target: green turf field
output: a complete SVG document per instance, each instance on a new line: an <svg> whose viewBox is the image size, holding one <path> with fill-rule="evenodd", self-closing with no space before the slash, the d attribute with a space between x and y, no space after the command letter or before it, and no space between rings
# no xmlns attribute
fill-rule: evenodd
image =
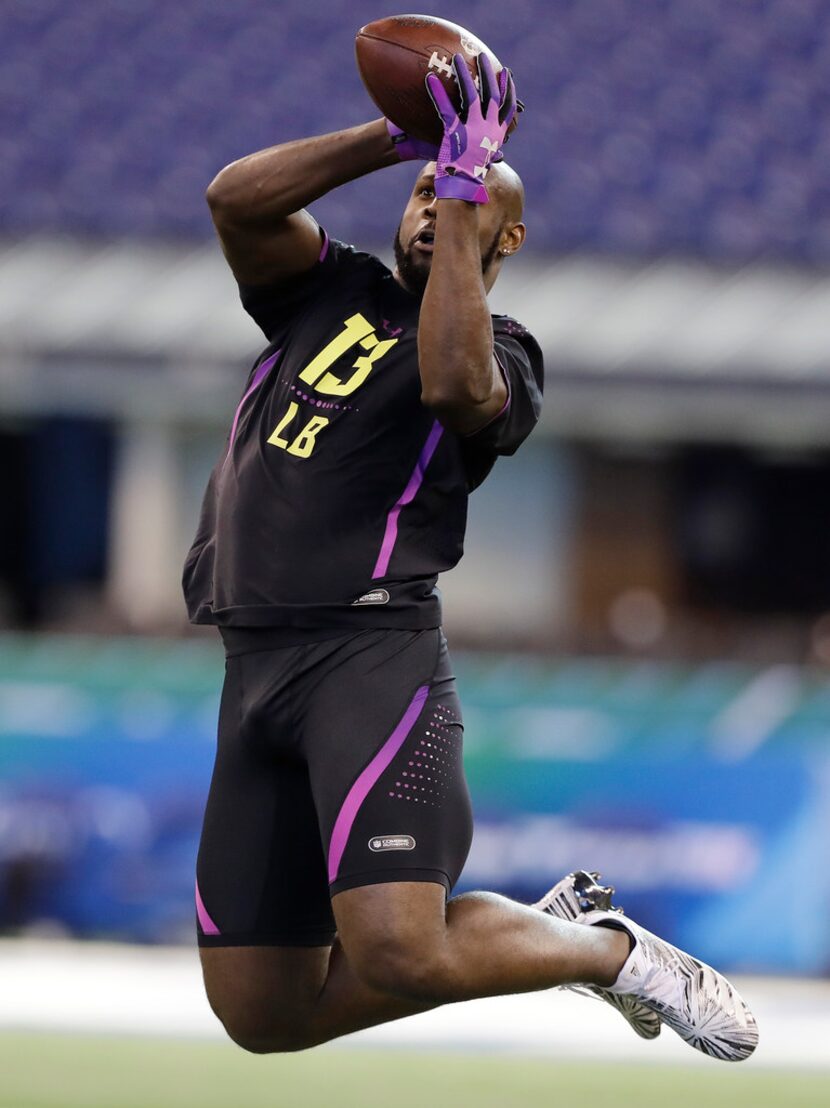
<svg viewBox="0 0 830 1108"><path fill-rule="evenodd" d="M714 1063L710 1067L678 1068L580 1064L490 1056L326 1048L297 1056L254 1058L225 1043L8 1033L0 1035L0 1108L296 1108L502 1108L563 1105L632 1106L643 1108L819 1108L830 1103L830 1073L802 1073Z"/></svg>

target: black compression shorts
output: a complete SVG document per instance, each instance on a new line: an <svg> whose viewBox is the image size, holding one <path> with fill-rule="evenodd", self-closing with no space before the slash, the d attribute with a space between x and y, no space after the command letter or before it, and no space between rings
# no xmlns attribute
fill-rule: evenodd
<svg viewBox="0 0 830 1108"><path fill-rule="evenodd" d="M226 676L221 700L216 761L205 814L197 865L197 918L199 945L329 945L336 930L329 897L351 887L393 881L437 881L449 894L466 860L472 833L470 801L463 772L461 711L443 633L439 630L366 630L303 645L281 646L267 630L226 633Z"/></svg>

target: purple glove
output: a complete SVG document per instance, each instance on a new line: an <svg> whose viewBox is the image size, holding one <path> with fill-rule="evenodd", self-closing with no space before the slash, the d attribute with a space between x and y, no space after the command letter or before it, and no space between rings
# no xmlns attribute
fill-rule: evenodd
<svg viewBox="0 0 830 1108"><path fill-rule="evenodd" d="M444 136L436 159L435 194L437 198L453 198L475 203L487 203L489 198L483 181L492 163L500 159L500 149L516 111L516 100L514 83L508 70L502 69L497 82L489 57L482 53L477 56L478 84L477 90L462 54L455 54L453 64L461 96L461 111L456 111L443 84L434 73L426 77L427 89L444 125Z"/></svg>
<svg viewBox="0 0 830 1108"><path fill-rule="evenodd" d="M419 160L428 161L436 160L438 153L438 147L432 144L409 135L390 120L386 118L386 126L401 161Z"/></svg>

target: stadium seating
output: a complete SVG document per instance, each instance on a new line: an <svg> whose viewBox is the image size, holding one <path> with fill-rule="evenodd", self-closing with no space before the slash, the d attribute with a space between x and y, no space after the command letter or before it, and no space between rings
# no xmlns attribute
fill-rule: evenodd
<svg viewBox="0 0 830 1108"><path fill-rule="evenodd" d="M830 262L830 115L830 5L814 0L514 0L508 26L493 3L443 3L440 13L473 27L514 67L529 113L511 155L528 183L532 229L537 247L561 251L575 248L642 256L670 251L732 262L764 257L813 263ZM383 13L363 0L319 0L179 0L29 0L0 7L0 233L15 236L36 231L73 231L96 235L205 236L211 232L201 193L223 162L282 139L354 124L374 114L351 63L351 39L358 25ZM401 173L378 176L369 204L323 201L319 215L342 237L373 244L385 241L407 185Z"/></svg>

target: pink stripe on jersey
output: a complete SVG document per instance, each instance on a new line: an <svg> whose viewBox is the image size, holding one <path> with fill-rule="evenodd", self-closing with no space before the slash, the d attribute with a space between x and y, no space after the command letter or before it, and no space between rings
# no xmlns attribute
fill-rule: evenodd
<svg viewBox="0 0 830 1108"><path fill-rule="evenodd" d="M336 880L342 859L354 821L363 802L383 772L387 768L413 728L418 718L429 693L429 685L424 685L418 689L400 721L382 747L354 782L336 818L331 837L328 856L328 878L330 883Z"/></svg>
<svg viewBox="0 0 830 1108"><path fill-rule="evenodd" d="M423 483L424 475L444 430L443 426L436 420L433 425L416 463L415 467L403 492L388 514L382 543L372 575L372 579L383 577L387 572L391 555L397 539L398 519L401 509L412 501Z"/></svg>
<svg viewBox="0 0 830 1108"><path fill-rule="evenodd" d="M318 259L318 263L322 263L325 259L328 252L330 241L328 234L323 230L324 241Z"/></svg>
<svg viewBox="0 0 830 1108"><path fill-rule="evenodd" d="M211 918L206 909L202 900L197 881L195 887L195 896L197 915L202 931L205 935L219 935L220 931Z"/></svg>
<svg viewBox="0 0 830 1108"><path fill-rule="evenodd" d="M252 383L240 401L235 414L229 438L228 457L234 444L238 423L242 408L246 401L260 385L281 354L281 350L277 350L271 357L267 359L257 367Z"/></svg>

